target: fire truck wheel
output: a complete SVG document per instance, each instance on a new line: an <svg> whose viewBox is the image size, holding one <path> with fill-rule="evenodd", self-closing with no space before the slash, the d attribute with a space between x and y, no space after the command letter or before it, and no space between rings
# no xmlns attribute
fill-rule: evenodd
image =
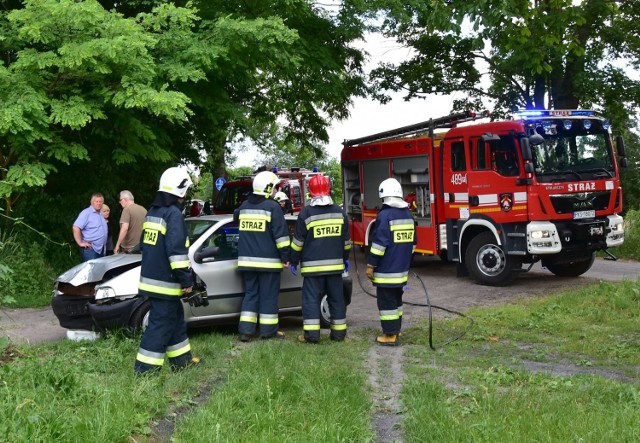
<svg viewBox="0 0 640 443"><path fill-rule="evenodd" d="M495 238L491 232L483 232L472 239L468 246L465 255L465 263L471 277L479 283L484 285L495 286L502 286L507 284L515 278L522 264L519 258L507 255L496 242Z"/></svg>
<svg viewBox="0 0 640 443"><path fill-rule="evenodd" d="M543 264L555 275L562 277L577 277L587 272L592 267L596 254L594 251L587 259L579 260L557 264L547 262Z"/></svg>

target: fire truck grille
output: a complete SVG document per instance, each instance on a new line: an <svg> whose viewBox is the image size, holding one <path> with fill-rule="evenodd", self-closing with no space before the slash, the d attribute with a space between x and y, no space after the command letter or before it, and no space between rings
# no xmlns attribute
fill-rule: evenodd
<svg viewBox="0 0 640 443"><path fill-rule="evenodd" d="M561 214L572 213L576 211L593 210L602 210L607 209L609 205L611 192L609 191L600 191L596 192L571 194L564 194L552 195L550 198L556 213Z"/></svg>

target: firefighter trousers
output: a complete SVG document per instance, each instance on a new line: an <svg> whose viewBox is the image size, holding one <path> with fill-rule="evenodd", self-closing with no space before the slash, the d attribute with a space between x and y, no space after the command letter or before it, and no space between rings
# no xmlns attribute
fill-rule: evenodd
<svg viewBox="0 0 640 443"><path fill-rule="evenodd" d="M403 312L403 303L402 299L403 295L403 287L383 287L377 286L377 304L379 311L380 319L383 333L388 335L397 334L401 331L401 327Z"/></svg>
<svg viewBox="0 0 640 443"><path fill-rule="evenodd" d="M261 337L266 338L276 335L278 328L279 293L280 289L281 272L242 271L245 284L245 296L243 300L239 325L239 334L255 335L259 323L259 333Z"/></svg>
<svg viewBox="0 0 640 443"><path fill-rule="evenodd" d="M166 354L173 369L181 369L190 363L192 359L191 349L187 333L187 328L184 316L183 303L178 299L162 299L149 297L151 305L149 316L149 323L143 335L136 359L134 369L137 374L161 369Z"/></svg>
<svg viewBox="0 0 640 443"><path fill-rule="evenodd" d="M304 336L307 341L317 342L320 338L320 303L324 294L327 294L328 305L331 318L330 330L330 339L340 341L344 339L346 335L347 326L346 321L346 308L343 290L342 278L342 274L329 274L331 275L313 276L305 276L303 284L303 298L302 302L303 324Z"/></svg>

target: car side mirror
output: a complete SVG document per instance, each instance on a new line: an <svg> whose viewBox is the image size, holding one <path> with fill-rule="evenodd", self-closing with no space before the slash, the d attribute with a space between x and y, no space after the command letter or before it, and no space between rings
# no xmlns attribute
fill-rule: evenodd
<svg viewBox="0 0 640 443"><path fill-rule="evenodd" d="M197 251L194 255L194 261L197 263L201 263L207 258L211 258L217 256L219 253L219 247L210 247Z"/></svg>

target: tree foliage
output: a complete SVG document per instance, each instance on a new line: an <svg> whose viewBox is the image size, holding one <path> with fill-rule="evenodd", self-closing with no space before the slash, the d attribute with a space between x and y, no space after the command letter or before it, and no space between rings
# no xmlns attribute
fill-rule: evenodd
<svg viewBox="0 0 640 443"><path fill-rule="evenodd" d="M78 211L87 203L92 192L101 191L112 205L121 189L131 189L139 202L148 204L163 168L178 163L203 164L203 171L214 173L223 166L234 142L250 140L259 147L283 143L309 149L327 138L326 127L331 119L346 117L352 96L364 94L361 52L351 48L349 43L361 37L362 24L345 4L331 12L306 0L194 1L127 0L123 1L89 0L1 0L0 21L0 96L4 97L0 113L0 197L6 201L6 212L14 207L41 228L67 230ZM45 223L36 214L45 206L58 227Z"/></svg>
<svg viewBox="0 0 640 443"><path fill-rule="evenodd" d="M385 19L381 26L382 31L413 50L413 57L396 65L383 65L372 74L377 86L383 89L396 91L404 90L408 99L430 93L443 94L462 92L468 96L461 104L489 98L494 104L495 113L505 115L515 108L564 109L591 107L608 110L624 120L640 102L640 82L628 72L638 67L640 49L638 36L640 12L637 3L629 1L587 0L577 2L570 0L462 0L409 1L383 0L375 3L385 11Z"/></svg>

